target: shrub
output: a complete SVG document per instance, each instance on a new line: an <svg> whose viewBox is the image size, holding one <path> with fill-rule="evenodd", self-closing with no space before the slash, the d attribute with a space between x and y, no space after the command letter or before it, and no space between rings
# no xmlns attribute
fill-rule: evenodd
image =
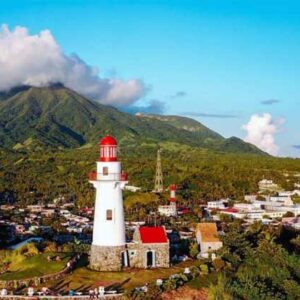
<svg viewBox="0 0 300 300"><path fill-rule="evenodd" d="M177 288L177 280L174 278L170 278L166 280L165 280L162 286L163 290L165 291L169 291L173 290Z"/></svg>
<svg viewBox="0 0 300 300"><path fill-rule="evenodd" d="M224 261L220 258L217 258L213 260L212 263L213 266L216 271L220 271L225 265Z"/></svg>
<svg viewBox="0 0 300 300"><path fill-rule="evenodd" d="M18 250L17 249L18 254L22 255L26 257L30 257L39 254L39 250L36 244L34 243L29 243L25 245Z"/></svg>
<svg viewBox="0 0 300 300"><path fill-rule="evenodd" d="M52 252L54 253L58 251L58 250L57 246L55 242L47 242L47 244L45 246L44 251L45 253Z"/></svg>
<svg viewBox="0 0 300 300"><path fill-rule="evenodd" d="M208 274L209 270L207 265L206 264L202 264L201 266L200 264L200 269L202 273L207 274Z"/></svg>

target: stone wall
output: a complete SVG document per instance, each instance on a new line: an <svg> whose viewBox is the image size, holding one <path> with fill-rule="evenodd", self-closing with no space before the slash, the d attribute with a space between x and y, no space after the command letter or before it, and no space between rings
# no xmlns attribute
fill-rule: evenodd
<svg viewBox="0 0 300 300"><path fill-rule="evenodd" d="M127 245L129 261L129 266L131 267L142 268L147 268L147 252L150 251L154 251L155 255L154 254L155 260L155 267L158 267L167 268L170 266L169 243L141 244L143 243L128 243Z"/></svg>
<svg viewBox="0 0 300 300"><path fill-rule="evenodd" d="M122 252L126 251L126 247L124 246L100 246L92 245L91 248L90 258L90 262L89 267L94 270L99 271L120 271L122 268Z"/></svg>

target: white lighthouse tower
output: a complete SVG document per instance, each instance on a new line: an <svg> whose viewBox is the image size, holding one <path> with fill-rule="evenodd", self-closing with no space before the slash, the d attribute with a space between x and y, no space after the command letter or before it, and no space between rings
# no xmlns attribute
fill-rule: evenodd
<svg viewBox="0 0 300 300"><path fill-rule="evenodd" d="M121 269L123 264L126 264L126 249L125 227L123 203L122 190L127 183L127 174L122 171L121 164L117 159L117 142L113 136L106 136L99 142L100 148L100 157L97 163L97 171L90 174L89 181L92 183L96 190L95 212L94 216L93 239L91 249L90 268L101 271L116 271Z"/></svg>

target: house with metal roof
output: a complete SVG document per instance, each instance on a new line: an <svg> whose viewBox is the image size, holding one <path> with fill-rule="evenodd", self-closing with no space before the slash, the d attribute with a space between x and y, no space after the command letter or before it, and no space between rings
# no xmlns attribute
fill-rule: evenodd
<svg viewBox="0 0 300 300"><path fill-rule="evenodd" d="M196 229L196 235L197 243L199 244L200 248L200 255L208 259L209 255L215 256L215 252L223 246L223 244L218 235L216 223L198 223Z"/></svg>

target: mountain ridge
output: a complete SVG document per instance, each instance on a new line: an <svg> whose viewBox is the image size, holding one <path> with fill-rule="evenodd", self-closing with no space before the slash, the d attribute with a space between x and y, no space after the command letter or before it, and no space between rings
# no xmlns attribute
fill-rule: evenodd
<svg viewBox="0 0 300 300"><path fill-rule="evenodd" d="M137 144L144 142L158 143L165 141L180 143L196 147L202 147L219 151L232 152L241 152L265 155L265 153L254 146L236 138L232 139L226 139L197 121L186 117L158 115L133 115L120 111L114 107L103 105L88 99L60 84L54 84L47 87L33 87L27 86L14 88L10 91L0 93L0 146L9 148L13 148L17 145L48 147L73 148L80 147L88 143L95 143L102 135L113 134L124 144L128 141Z"/></svg>

